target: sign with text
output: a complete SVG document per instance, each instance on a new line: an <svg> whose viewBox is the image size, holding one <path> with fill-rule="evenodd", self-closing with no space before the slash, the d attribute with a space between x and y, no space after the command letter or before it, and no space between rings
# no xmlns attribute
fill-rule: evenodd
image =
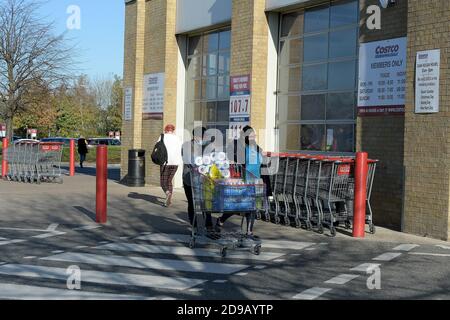
<svg viewBox="0 0 450 320"><path fill-rule="evenodd" d="M156 73L154 74L150 74L144 75L144 85L143 108L143 120L155 119L156 120L163 120L164 101L164 97L165 73Z"/></svg>
<svg viewBox="0 0 450 320"><path fill-rule="evenodd" d="M124 119L125 121L129 121L132 120L132 110L133 92L133 88L129 87L126 87L124 91Z"/></svg>
<svg viewBox="0 0 450 320"><path fill-rule="evenodd" d="M439 112L439 96L440 74L440 49L435 50L417 52L416 67L416 77L415 108L415 113L435 113Z"/></svg>
<svg viewBox="0 0 450 320"><path fill-rule="evenodd" d="M37 136L38 130L36 129L27 129L27 134L30 138L31 136L31 139L35 139Z"/></svg>
<svg viewBox="0 0 450 320"><path fill-rule="evenodd" d="M406 79L406 63L407 39L404 37L399 38L360 44L359 69L358 98L358 116L399 115L404 115L405 107Z"/></svg>
<svg viewBox="0 0 450 320"><path fill-rule="evenodd" d="M230 78L230 105L229 109L230 113L230 121L229 128L233 139L238 139L240 131L246 126L250 124L251 96L250 75L244 75L242 76L234 76Z"/></svg>

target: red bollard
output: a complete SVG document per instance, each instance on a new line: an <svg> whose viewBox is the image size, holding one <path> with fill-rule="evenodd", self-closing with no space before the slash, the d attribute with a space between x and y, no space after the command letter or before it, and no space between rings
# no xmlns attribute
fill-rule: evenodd
<svg viewBox="0 0 450 320"><path fill-rule="evenodd" d="M75 174L75 141L76 140L72 139L70 141L70 160L69 167L70 175L72 178Z"/></svg>
<svg viewBox="0 0 450 320"><path fill-rule="evenodd" d="M107 146L103 145L99 145L97 148L96 173L96 222L103 224L107 222L107 167Z"/></svg>
<svg viewBox="0 0 450 320"><path fill-rule="evenodd" d="M355 176L354 199L354 205L353 228L353 237L358 238L364 238L365 236L366 207L366 191L367 185L368 163L368 154L364 152L359 152L356 154L355 165Z"/></svg>
<svg viewBox="0 0 450 320"><path fill-rule="evenodd" d="M1 172L2 178L5 178L8 173L8 164L6 158L6 151L8 147L8 138L3 138L2 141L2 170Z"/></svg>

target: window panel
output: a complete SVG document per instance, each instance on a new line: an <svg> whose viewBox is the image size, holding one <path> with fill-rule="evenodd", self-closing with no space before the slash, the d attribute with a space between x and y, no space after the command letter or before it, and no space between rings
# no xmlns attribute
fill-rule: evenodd
<svg viewBox="0 0 450 320"><path fill-rule="evenodd" d="M219 122L228 122L229 120L229 102L227 101L222 101L217 103L217 117L216 121Z"/></svg>
<svg viewBox="0 0 450 320"><path fill-rule="evenodd" d="M227 31L220 32L219 39L219 49L223 50L224 49L229 49L231 46L231 33L229 30Z"/></svg>
<svg viewBox="0 0 450 320"><path fill-rule="evenodd" d="M194 36L196 37L191 37L189 38L189 42L188 55L200 54L201 53L202 43L201 39L202 40L200 36Z"/></svg>
<svg viewBox="0 0 450 320"><path fill-rule="evenodd" d="M329 64L329 81L328 86L329 90L347 90L354 89L356 84L356 65L355 60L350 60L352 61L338 62Z"/></svg>
<svg viewBox="0 0 450 320"><path fill-rule="evenodd" d="M348 92L344 93L332 93L328 95L327 106L327 120L351 120L355 118L355 114L356 96L354 92Z"/></svg>
<svg viewBox="0 0 450 320"><path fill-rule="evenodd" d="M216 102L208 102L205 107L202 111L202 120L205 124L206 123L216 122L216 115L217 117L216 110Z"/></svg>
<svg viewBox="0 0 450 320"><path fill-rule="evenodd" d="M225 74L229 74L230 70L230 52L228 51L226 52L220 52L219 55L219 60L218 73L222 75Z"/></svg>
<svg viewBox="0 0 450 320"><path fill-rule="evenodd" d="M301 34L302 20L302 15L299 13L291 13L283 15L281 30L281 35L282 37L289 36L293 36Z"/></svg>
<svg viewBox="0 0 450 320"><path fill-rule="evenodd" d="M330 33L330 58L348 57L356 55L357 43L357 28L353 28L339 31L335 31Z"/></svg>
<svg viewBox="0 0 450 320"><path fill-rule="evenodd" d="M326 147L327 151L340 152L354 152L354 144L355 146L354 137L354 132L355 124L341 124L337 125L327 125L327 139Z"/></svg>
<svg viewBox="0 0 450 320"><path fill-rule="evenodd" d="M325 133L325 126L320 124L316 125L301 125L301 150L320 151L324 151Z"/></svg>
<svg viewBox="0 0 450 320"><path fill-rule="evenodd" d="M204 55L203 60L203 76L212 76L217 74L217 65L218 67L217 58L217 54L213 54L215 53L211 54Z"/></svg>
<svg viewBox="0 0 450 320"><path fill-rule="evenodd" d="M190 80L188 81L187 92L187 99L188 101L201 99L201 88L202 90L201 80Z"/></svg>
<svg viewBox="0 0 450 320"><path fill-rule="evenodd" d="M188 59L188 64L187 77L190 78L197 78L201 76L201 59L198 55L197 57L195 57Z"/></svg>
<svg viewBox="0 0 450 320"><path fill-rule="evenodd" d="M282 95L284 96L280 96L279 103L278 111L279 113L278 117L280 122L293 121L300 121L301 117L300 116L300 96L296 95L297 96L290 96Z"/></svg>
<svg viewBox="0 0 450 320"><path fill-rule="evenodd" d="M285 124L280 125L280 146L281 150L286 151L290 151L299 150L300 144L300 125L298 124L289 124L283 123Z"/></svg>
<svg viewBox="0 0 450 320"><path fill-rule="evenodd" d="M327 65L325 62L324 64L312 65L308 66L304 66L303 71L303 81L302 79L303 86L303 90L307 91L310 90L325 90L327 87Z"/></svg>
<svg viewBox="0 0 450 320"><path fill-rule="evenodd" d="M305 13L305 33L315 32L322 31L328 29L329 25L329 7L318 7L318 8L307 10Z"/></svg>
<svg viewBox="0 0 450 320"><path fill-rule="evenodd" d="M301 120L325 120L326 98L326 94L321 94L319 95L303 95L301 99Z"/></svg>
<svg viewBox="0 0 450 320"><path fill-rule="evenodd" d="M300 77L301 73L300 71L300 67L295 67L287 68L289 67L285 68L281 68L280 71L280 91L285 93L290 92L299 91L301 87L301 81Z"/></svg>
<svg viewBox="0 0 450 320"><path fill-rule="evenodd" d="M216 33L212 33L204 35L203 44L203 51L204 53L217 51L219 46L219 37L218 33L214 32Z"/></svg>
<svg viewBox="0 0 450 320"><path fill-rule="evenodd" d="M309 36L304 38L304 62L308 62L320 60L324 60L328 58L328 33L324 33L316 36Z"/></svg>
<svg viewBox="0 0 450 320"><path fill-rule="evenodd" d="M356 24L358 21L358 4L355 0L347 3L336 4L331 7L331 27L338 27L343 25Z"/></svg>
<svg viewBox="0 0 450 320"><path fill-rule="evenodd" d="M209 100L215 100L217 97L217 77L208 77L210 78L203 79L202 82L202 98Z"/></svg>
<svg viewBox="0 0 450 320"><path fill-rule="evenodd" d="M229 82L230 84L229 76L224 76L226 77L219 77L218 80L218 99L224 99L228 100L230 95L230 89Z"/></svg>

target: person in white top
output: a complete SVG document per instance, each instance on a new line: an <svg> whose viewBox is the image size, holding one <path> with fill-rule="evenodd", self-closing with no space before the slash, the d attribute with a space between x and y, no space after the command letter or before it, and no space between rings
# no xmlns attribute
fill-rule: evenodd
<svg viewBox="0 0 450 320"><path fill-rule="evenodd" d="M182 144L180 139L175 133L175 125L170 124L165 127L164 132L164 144L167 150L167 164L160 166L160 181L161 187L165 193L166 197L165 206L167 207L171 205L172 198L173 194L173 179L178 169L183 163L181 150L182 148ZM160 141L161 137L157 140Z"/></svg>

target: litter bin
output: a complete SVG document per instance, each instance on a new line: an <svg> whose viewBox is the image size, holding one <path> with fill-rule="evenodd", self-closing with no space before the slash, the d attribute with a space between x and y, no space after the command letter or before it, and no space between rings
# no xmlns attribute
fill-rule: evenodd
<svg viewBox="0 0 450 320"><path fill-rule="evenodd" d="M128 172L127 185L131 187L145 187L145 150L139 149L129 150L128 157Z"/></svg>

